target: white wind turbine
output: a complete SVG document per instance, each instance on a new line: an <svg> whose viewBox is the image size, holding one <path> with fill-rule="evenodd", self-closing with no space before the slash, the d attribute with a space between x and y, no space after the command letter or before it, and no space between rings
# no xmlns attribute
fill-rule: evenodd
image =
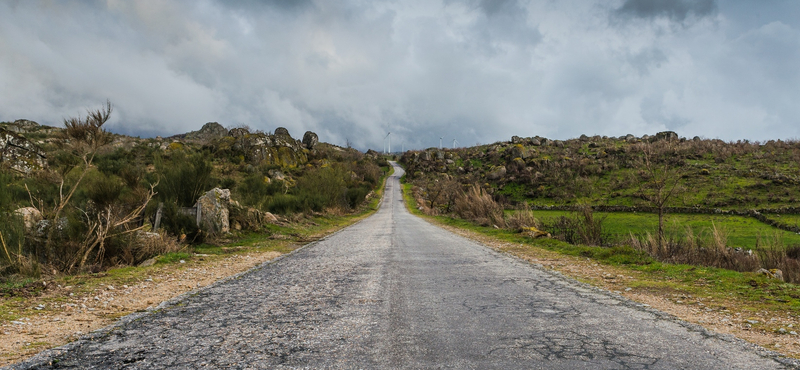
<svg viewBox="0 0 800 370"><path fill-rule="evenodd" d="M391 133L390 132L385 136L384 140L384 144L383 153L386 154L387 152L387 140L389 137ZM391 143L390 138L388 144L389 143L388 148L389 146L389 152L391 152Z"/></svg>
<svg viewBox="0 0 800 370"><path fill-rule="evenodd" d="M457 148L456 147L456 145L458 142L454 137L453 142L453 149Z"/></svg>

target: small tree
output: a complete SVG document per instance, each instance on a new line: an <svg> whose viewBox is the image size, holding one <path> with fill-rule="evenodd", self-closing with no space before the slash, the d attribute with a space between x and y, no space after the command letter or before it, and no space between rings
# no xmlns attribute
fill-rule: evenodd
<svg viewBox="0 0 800 370"><path fill-rule="evenodd" d="M681 184L682 172L680 168L676 166L671 166L667 158L657 158L659 154L668 155L672 150L672 144L664 141L662 146L655 143L646 143L641 145L643 157L643 168L640 172L641 180L640 189L640 196L658 211L658 226L657 235L659 248L663 248L664 232L664 214L667 206L677 194L683 191Z"/></svg>
<svg viewBox="0 0 800 370"><path fill-rule="evenodd" d="M46 251L51 250L55 241L55 235L62 212L69 205L72 198L83 180L90 171L97 150L111 142L112 138L110 134L101 127L108 121L113 108L108 100L104 108L88 112L87 118L73 117L64 120L65 128L62 133L59 144L70 148L83 162L83 169L65 195L64 191L65 175L60 180L58 196L51 214L50 229L47 235L45 246Z"/></svg>

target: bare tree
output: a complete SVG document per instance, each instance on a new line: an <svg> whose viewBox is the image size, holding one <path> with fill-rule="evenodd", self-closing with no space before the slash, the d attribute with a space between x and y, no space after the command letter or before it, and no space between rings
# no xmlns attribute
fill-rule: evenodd
<svg viewBox="0 0 800 370"><path fill-rule="evenodd" d="M672 144L668 142L660 142L664 144L659 145L655 143L645 143L640 146L643 154L643 168L640 172L641 182L639 191L642 198L658 210L658 226L657 235L659 248L663 248L664 232L664 214L667 206L677 194L683 191L681 184L682 172L679 166L672 166L666 158L657 158L659 154L664 155L672 151Z"/></svg>

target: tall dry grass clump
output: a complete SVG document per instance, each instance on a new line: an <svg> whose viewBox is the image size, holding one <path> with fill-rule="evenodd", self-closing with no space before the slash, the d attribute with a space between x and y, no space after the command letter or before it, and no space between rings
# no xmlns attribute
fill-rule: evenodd
<svg viewBox="0 0 800 370"><path fill-rule="evenodd" d="M456 198L452 208L454 213L463 219L473 221L483 226L494 225L500 227L505 227L505 221L503 215L503 207L493 199L491 195L487 193L478 185L473 185L460 196Z"/></svg>
<svg viewBox="0 0 800 370"><path fill-rule="evenodd" d="M541 228L539 221L535 218L527 203L523 203L523 206L518 210L508 215L505 219L506 228L519 231L532 227L539 229Z"/></svg>
<svg viewBox="0 0 800 370"><path fill-rule="evenodd" d="M658 243L656 237L648 233L642 237L631 235L629 243L633 248L644 251L659 261L670 263L695 265L722 268L742 272L755 272L761 269L771 270L776 269L780 270L784 281L792 283L800 283L800 246L791 246L787 248L781 240L780 233L764 236L759 235L755 249L749 250L728 247L726 230L717 227L712 222L712 227L704 232L697 234L690 227L686 227L682 236L673 229L669 232L662 244Z"/></svg>

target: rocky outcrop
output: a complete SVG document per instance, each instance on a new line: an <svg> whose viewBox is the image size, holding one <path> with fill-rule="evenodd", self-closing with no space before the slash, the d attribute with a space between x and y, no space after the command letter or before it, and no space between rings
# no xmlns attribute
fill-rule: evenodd
<svg viewBox="0 0 800 370"><path fill-rule="evenodd" d="M218 139L222 138L228 135L228 130L223 127L223 126L216 122L208 122L199 130L190 132L184 135L183 139L189 141L194 141L203 143L207 143L212 141Z"/></svg>
<svg viewBox="0 0 800 370"><path fill-rule="evenodd" d="M368 156L374 158L372 159L377 159L379 158L381 154L376 151L372 149L369 149L365 154ZM416 154L415 152L414 154Z"/></svg>
<svg viewBox="0 0 800 370"><path fill-rule="evenodd" d="M316 133L307 130L303 137L302 142L305 147L310 150L313 150L318 143L319 139Z"/></svg>
<svg viewBox="0 0 800 370"><path fill-rule="evenodd" d="M274 136L280 137L284 137L290 139L292 139L290 134L289 133L288 129L287 129L283 127L277 127L274 132Z"/></svg>
<svg viewBox="0 0 800 370"><path fill-rule="evenodd" d="M231 201L230 196L230 190L224 189L214 188L199 198L196 205L197 210L200 214L201 223L209 233L217 235L230 232L229 211L229 206Z"/></svg>
<svg viewBox="0 0 800 370"><path fill-rule="evenodd" d="M248 160L255 162L261 162L278 165L282 167L297 167L307 162L307 158L306 149L301 142L286 135L271 135L260 133L250 135L247 140L244 150L247 154Z"/></svg>
<svg viewBox="0 0 800 370"><path fill-rule="evenodd" d="M16 133L4 129L0 129L0 163L18 172L26 174L38 169L47 168L46 156L43 150L38 146L24 137Z"/></svg>
<svg viewBox="0 0 800 370"><path fill-rule="evenodd" d="M673 131L662 131L664 132L659 132L654 136L655 140L660 140L675 141L679 140L679 137L677 133Z"/></svg>

